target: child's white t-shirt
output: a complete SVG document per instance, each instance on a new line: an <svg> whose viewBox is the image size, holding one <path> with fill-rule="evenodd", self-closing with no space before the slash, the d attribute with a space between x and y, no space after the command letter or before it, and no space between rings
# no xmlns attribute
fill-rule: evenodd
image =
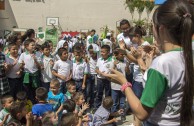
<svg viewBox="0 0 194 126"><path fill-rule="evenodd" d="M77 64L74 57L73 62L73 77L71 78L78 80L83 79L84 75L84 74L88 74L89 72L88 64L84 61L83 60L82 58L81 61L78 63Z"/></svg>
<svg viewBox="0 0 194 126"><path fill-rule="evenodd" d="M51 82L51 81L53 78L52 69L52 65L49 63L54 60L53 59L53 58L45 56L44 54L41 59L42 65L43 65L43 69L41 70L42 78L41 78L43 82L48 83L46 82Z"/></svg>
<svg viewBox="0 0 194 126"><path fill-rule="evenodd" d="M114 60L111 55L107 60L104 60L102 57L97 60L97 63L96 68L100 70L99 71L107 73L110 73L110 69L114 67ZM97 77L100 78L105 79L105 77L101 76L98 74Z"/></svg>
<svg viewBox="0 0 194 126"><path fill-rule="evenodd" d="M20 57L18 63L23 63L23 61L25 65L24 66L24 72L33 73L37 72L38 70L38 68L35 62L33 57L32 56L32 55L36 55L35 56L37 60L37 62L39 62L40 64L41 60L40 53L34 52L36 53L30 54L27 52L23 52Z"/></svg>
<svg viewBox="0 0 194 126"><path fill-rule="evenodd" d="M18 55L18 58L16 60L12 57L10 56L12 55L4 57L6 58L6 63L10 65L13 65L15 61L16 62L18 62L8 71L7 76L9 78L19 78L22 76L19 74L20 75L16 74L20 69L20 64L18 63L19 57Z"/></svg>
<svg viewBox="0 0 194 126"><path fill-rule="evenodd" d="M53 71L54 69L58 74L63 76L68 77L70 76L70 72L72 69L72 62L69 60L64 61L60 60L59 60L57 61L56 61L53 67ZM61 82L64 82L64 80L62 80L59 78L57 79Z"/></svg>
<svg viewBox="0 0 194 126"><path fill-rule="evenodd" d="M97 74L96 71L97 59L95 61L91 56L89 59L89 66L90 74Z"/></svg>
<svg viewBox="0 0 194 126"><path fill-rule="evenodd" d="M115 69L120 72L123 73L124 77L126 75L126 71L125 70L127 61L125 59L124 62L119 61L119 62L120 63L116 64L116 68ZM120 90L121 86L122 85L112 82L111 83L111 89L116 90Z"/></svg>

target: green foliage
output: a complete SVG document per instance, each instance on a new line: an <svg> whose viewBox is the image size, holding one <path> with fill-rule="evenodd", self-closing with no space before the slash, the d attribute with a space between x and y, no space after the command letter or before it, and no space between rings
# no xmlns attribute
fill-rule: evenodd
<svg viewBox="0 0 194 126"><path fill-rule="evenodd" d="M153 37L151 36L148 36L144 37L144 40L150 43L151 45L153 42Z"/></svg>
<svg viewBox="0 0 194 126"><path fill-rule="evenodd" d="M144 27L146 19L141 19L143 20L134 20L133 23L138 26Z"/></svg>

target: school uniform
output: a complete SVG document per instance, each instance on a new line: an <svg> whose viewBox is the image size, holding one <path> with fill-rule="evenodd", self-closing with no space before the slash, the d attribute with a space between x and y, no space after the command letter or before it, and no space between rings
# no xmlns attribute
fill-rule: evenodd
<svg viewBox="0 0 194 126"><path fill-rule="evenodd" d="M8 72L7 74L8 80L10 87L10 93L15 99L16 97L17 92L22 91L23 89L22 78L21 74L17 75L19 74L15 74L20 71L20 64L17 62ZM11 55L7 56L6 57L6 63L10 65L13 65L16 60L19 60L19 56L16 58L18 59L14 59Z"/></svg>
<svg viewBox="0 0 194 126"><path fill-rule="evenodd" d="M72 62L70 60L62 61L61 59L57 61L56 61L53 67L53 71L54 70L60 75L62 75L66 77L69 77L71 73L72 69ZM66 81L59 78L56 78L59 80L60 84L60 91L63 93L67 92L66 91L66 82L65 84Z"/></svg>
<svg viewBox="0 0 194 126"><path fill-rule="evenodd" d="M122 93L120 89L121 89L121 85L113 82L111 82L111 90L112 88L111 93L111 95L113 99L112 113L113 112L117 112L119 108L121 109L125 109L125 101L126 97L125 94ZM115 65L115 69L120 72L123 73L124 76L126 76L126 72L125 70L127 62L125 59L124 61L120 61Z"/></svg>
<svg viewBox="0 0 194 126"><path fill-rule="evenodd" d="M89 70L88 65L85 61L84 62L82 58L80 61L81 62L76 62L75 57L73 60L73 69L72 74L73 72L72 77L75 82L76 86L76 91L82 91L82 87L84 76L84 75L89 73Z"/></svg>
<svg viewBox="0 0 194 126"><path fill-rule="evenodd" d="M96 93L96 87L97 83L96 85L97 78L96 67L97 63L97 59L95 60L91 57L89 57L89 64L88 62L90 74L88 76L87 81L86 96L86 101L89 102L90 106L93 107L95 97Z"/></svg>
<svg viewBox="0 0 194 126"><path fill-rule="evenodd" d="M102 101L103 93L105 88L105 96L111 96L111 88L110 81L104 77L98 74L97 77L97 92L95 102L95 108L97 108L101 105ZM99 69L99 71L107 73L109 73L111 68L113 68L114 64L114 60L111 55L110 57L109 55L108 59L104 60L103 58L99 58L97 61L96 69Z"/></svg>
<svg viewBox="0 0 194 126"><path fill-rule="evenodd" d="M144 73L145 87L142 96L140 100L142 104L148 107L153 108L154 108L151 114L147 120L149 124L155 125L168 126L180 126L180 114L181 106L183 95L183 88L185 84L185 78L184 80L185 72L185 62L183 59L183 52L181 48L177 49L175 49L165 53L155 58L152 63L149 69Z"/></svg>
<svg viewBox="0 0 194 126"><path fill-rule="evenodd" d="M49 91L51 79L52 80L54 77L52 73L52 67L53 67L50 63L52 60L53 62L53 57L51 56L48 57L44 55L41 56L41 60L43 67L43 69L41 71L41 76L42 74L41 78L42 82L42 86L46 88L47 90L48 91Z"/></svg>
<svg viewBox="0 0 194 126"><path fill-rule="evenodd" d="M20 64L24 62L25 66L24 64L24 76L23 81L24 87L30 100L34 103L36 103L35 96L35 91L40 85L40 75L39 70L35 62L33 57L31 56L34 55L35 55L37 62L41 63L41 58L39 53L35 52L33 54L29 54L26 50L26 52L22 53L19 59L18 63L20 63Z"/></svg>

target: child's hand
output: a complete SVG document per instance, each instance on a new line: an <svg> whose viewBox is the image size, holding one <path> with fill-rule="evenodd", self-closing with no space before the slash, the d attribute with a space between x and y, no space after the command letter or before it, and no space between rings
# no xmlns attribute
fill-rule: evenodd
<svg viewBox="0 0 194 126"><path fill-rule="evenodd" d="M54 64L53 60L50 60L50 65L53 66Z"/></svg>
<svg viewBox="0 0 194 126"><path fill-rule="evenodd" d="M83 115L82 121L85 122L91 121L90 120L88 115L87 115Z"/></svg>
<svg viewBox="0 0 194 126"><path fill-rule="evenodd" d="M33 118L33 116L31 112L30 112L26 114L26 120L31 121Z"/></svg>
<svg viewBox="0 0 194 126"><path fill-rule="evenodd" d="M112 120L113 122L117 122L119 121L115 118L113 118Z"/></svg>
<svg viewBox="0 0 194 126"><path fill-rule="evenodd" d="M84 84L82 84L82 89L83 91L86 87L86 85Z"/></svg>
<svg viewBox="0 0 194 126"><path fill-rule="evenodd" d="M21 73L20 69L19 71L16 72L16 75L20 75Z"/></svg>
<svg viewBox="0 0 194 126"><path fill-rule="evenodd" d="M67 81L71 80L71 77L67 77L66 80Z"/></svg>
<svg viewBox="0 0 194 126"><path fill-rule="evenodd" d="M126 49L126 45L123 39L120 41L119 42L119 47L124 50Z"/></svg>
<svg viewBox="0 0 194 126"><path fill-rule="evenodd" d="M89 104L88 103L84 103L83 105L82 103L82 110L84 111L89 108Z"/></svg>
<svg viewBox="0 0 194 126"><path fill-rule="evenodd" d="M22 69L25 65L24 61L22 61L21 66Z"/></svg>

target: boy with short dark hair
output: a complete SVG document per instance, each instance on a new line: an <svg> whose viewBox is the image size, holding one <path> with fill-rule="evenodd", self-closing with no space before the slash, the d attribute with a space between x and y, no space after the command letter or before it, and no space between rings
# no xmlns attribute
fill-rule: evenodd
<svg viewBox="0 0 194 126"><path fill-rule="evenodd" d="M47 92L46 88L42 87L40 87L36 89L36 99L38 100L38 104L33 105L32 110L32 114L36 116L37 117L42 117L43 114L48 111L53 111L53 106L51 104L47 103L47 99L46 101L48 94L47 96Z"/></svg>
<svg viewBox="0 0 194 126"><path fill-rule="evenodd" d="M26 117L26 126L33 126L32 123L33 116L32 116L31 112L28 113L26 109L25 104L24 102L14 102L10 109L10 113L12 117L12 118L8 124L5 126L22 126L22 123L21 125L20 120L24 117Z"/></svg>
<svg viewBox="0 0 194 126"><path fill-rule="evenodd" d="M101 48L101 59L100 57L97 61L96 69L97 77L97 91L95 105L95 109L97 109L101 104L104 90L105 88L105 96L111 96L111 88L110 81L103 76L102 77L102 73L109 73L111 68L113 68L114 64L114 60L110 54L110 46L106 45L103 45Z"/></svg>
<svg viewBox="0 0 194 126"><path fill-rule="evenodd" d="M68 53L67 49L66 49L62 47L63 48L59 48L58 53L58 54L60 58L60 60L56 61L53 67L52 74L59 80L60 84L60 91L63 93L67 92L66 91L66 81L70 80L72 75L72 65L71 61L68 60Z"/></svg>
<svg viewBox="0 0 194 126"><path fill-rule="evenodd" d="M72 99L73 95L75 95L76 91L76 86L74 81L70 80L71 81L68 81L66 85L67 91L65 95L66 98L67 96L67 99Z"/></svg>
<svg viewBox="0 0 194 126"><path fill-rule="evenodd" d="M73 59L73 70L72 70L73 72L72 77L75 82L76 86L76 91L84 91L86 87L86 81L88 72L89 74L89 69L87 63L84 61L83 56L83 52L80 46L74 46L73 49L74 58Z"/></svg>
<svg viewBox="0 0 194 126"><path fill-rule="evenodd" d="M0 112L0 126L3 126L7 124L11 119L10 112L11 105L13 104L14 100L12 96L8 95L4 96L3 96L1 100L1 104L3 105L3 108Z"/></svg>
<svg viewBox="0 0 194 126"><path fill-rule="evenodd" d="M21 91L23 89L22 78L22 69L20 69L20 64L18 62L19 58L18 51L18 46L14 43L10 43L8 46L9 52L10 54L6 56L6 63L8 64L9 68L7 72L8 81L10 86L10 93L14 98L15 100L16 98L16 96L17 92Z"/></svg>
<svg viewBox="0 0 194 126"><path fill-rule="evenodd" d="M42 53L43 53L41 57L42 67L41 71L42 79L41 77L42 85L42 86L46 88L47 90L48 91L49 91L51 79L53 79L52 68L54 64L52 55L49 53L51 52L50 49L50 45L48 43L44 43L43 45L42 43L41 50L42 48Z"/></svg>
<svg viewBox="0 0 194 126"><path fill-rule="evenodd" d="M119 110L119 111L114 113L110 113L110 110L113 104L113 102L112 97L108 96L109 97L105 97L103 100L103 103L102 104L97 110L94 115L93 120L93 126L98 126L110 124L115 123L118 121L116 120L118 119L114 118L110 120L108 120L110 116L115 116L119 115L123 113L123 110Z"/></svg>

